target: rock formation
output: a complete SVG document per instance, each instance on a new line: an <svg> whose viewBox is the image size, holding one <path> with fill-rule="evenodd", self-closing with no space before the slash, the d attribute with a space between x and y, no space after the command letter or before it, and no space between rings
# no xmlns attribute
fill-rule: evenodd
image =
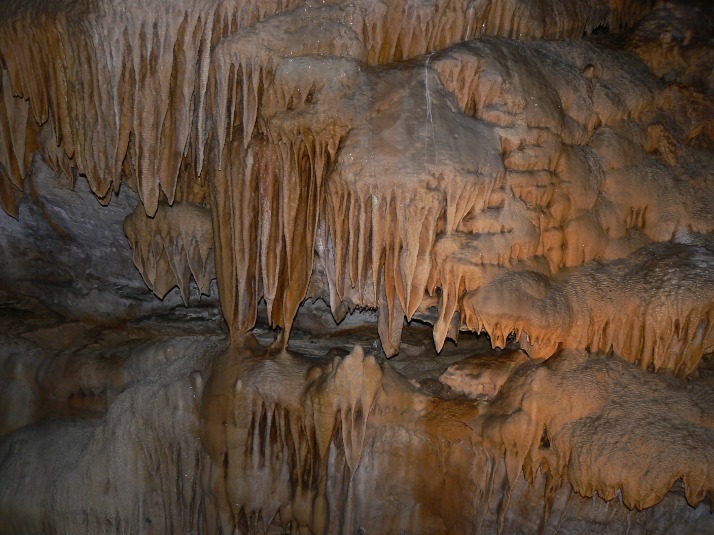
<svg viewBox="0 0 714 535"><path fill-rule="evenodd" d="M7 394L0 395L0 532L395 533L557 532L656 530L714 532L709 506L714 504L714 246L714 10L695 0L474 0L232 1L6 0L0 7L0 282L6 347L0 353Z"/></svg>

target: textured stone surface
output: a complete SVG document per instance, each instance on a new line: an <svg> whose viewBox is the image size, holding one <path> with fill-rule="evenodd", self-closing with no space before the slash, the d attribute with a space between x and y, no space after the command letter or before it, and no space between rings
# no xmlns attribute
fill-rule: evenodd
<svg viewBox="0 0 714 535"><path fill-rule="evenodd" d="M138 201L135 193L125 186L106 207L99 204L83 179L79 179L73 191L67 177L57 175L38 158L33 173L26 183L26 192L20 202L19 221L0 212L0 288L10 300L21 300L26 297L38 300L68 317L101 323L110 323L156 313L165 312L181 305L181 297L176 289L160 301L151 295L135 266L123 230L124 219L134 211ZM194 283L191 303L199 302L199 292ZM215 289L213 300L203 297L204 303L216 302Z"/></svg>

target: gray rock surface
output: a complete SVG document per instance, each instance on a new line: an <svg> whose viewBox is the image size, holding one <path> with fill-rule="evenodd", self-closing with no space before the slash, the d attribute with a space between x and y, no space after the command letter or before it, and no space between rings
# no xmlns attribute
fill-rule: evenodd
<svg viewBox="0 0 714 535"><path fill-rule="evenodd" d="M0 293L0 302L30 297L37 299L50 308L68 317L108 323L166 312L183 306L178 290L174 289L161 301L146 286L132 260L131 250L122 230L123 219L134 210L138 202L136 193L124 185L108 206L102 206L90 190L85 180L80 177L73 191L66 177L58 176L36 156L33 171L25 183L25 193L21 202L19 222L0 210ZM200 304L217 306L217 293L214 286L209 297L200 298ZM192 287L191 304L199 303L199 290Z"/></svg>

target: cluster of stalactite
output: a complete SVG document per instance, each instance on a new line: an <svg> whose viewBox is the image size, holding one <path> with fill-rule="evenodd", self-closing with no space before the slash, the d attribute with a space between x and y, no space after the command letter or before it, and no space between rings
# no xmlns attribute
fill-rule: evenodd
<svg viewBox="0 0 714 535"><path fill-rule="evenodd" d="M560 347L585 348L605 353L612 351L645 368L662 369L685 375L693 371L703 355L714 351L714 284L711 267L714 263L714 248L696 244L679 244L663 243L643 247L625 259L606 262L595 262L552 279L532 271L508 272L465 296L463 302L465 323L473 330L490 332L493 346L504 347L511 331L532 357L548 358Z"/></svg>
<svg viewBox="0 0 714 535"><path fill-rule="evenodd" d="M77 396L105 419L28 425L0 441L0 532L137 532L258 533L279 529L296 533L462 533L568 529L581 532L585 497L599 496L613 506L606 521L629 528L630 512L678 499L692 516L703 501L714 500L714 433L711 388L652 370L687 376L714 347L714 80L710 11L637 0L469 0L303 2L299 0L127 0L5 0L0 6L0 205L17 218L35 153L72 183L85 178L100 203L108 204L122 186L136 190L141 204L123 223L136 265L149 288L162 298L176 285L188 304L192 277L205 295L214 276L233 345L217 345L204 355L204 340L136 355L132 365L67 353L38 369L34 378L47 395L67 404ZM355 308L377 308L381 348L388 357L398 353L405 319L432 320L436 350L465 330L488 334L493 347L509 350L458 363L443 372L439 396L356 346L347 356L301 358L284 351L297 310L308 296L326 299L337 322ZM281 337L271 350L248 344L261 300ZM652 509L633 515L644 531L664 516ZM619 41L587 36L605 28L631 30ZM543 511L513 511L513 503L542 505Z"/></svg>
<svg viewBox="0 0 714 535"><path fill-rule="evenodd" d="M296 311L307 296L316 259L320 264L335 319L356 307L378 307L380 336L386 355L398 353L403 322L436 306L434 338L437 349L464 328L484 328L496 341L507 336L488 322L466 322L465 296L509 271L528 271L551 277L563 269L625 257L642 246L682 234L714 232L712 158L708 146L712 123L706 72L700 85L684 86L702 67L694 50L702 48L702 23L673 45L651 37L667 15L647 2L580 2L565 9L557 2L492 1L479 4L445 0L417 6L402 2L345 2L315 6L298 2L184 2L171 4L78 2L48 7L39 2L5 2L0 33L1 83L0 120L0 197L6 210L16 216L20 189L35 149L72 180L83 174L100 201L108 203L123 181L137 190L149 222L140 222L141 208L127 226L137 264L149 286L161 296L178 283L186 300L191 272L204 292L211 273L207 231L196 241L195 229L169 230L174 225L191 227L193 219L169 218L170 204L199 203L210 209L221 306L232 333L244 332L255 325L258 303L264 298L271 324L282 328L281 341L286 344ZM630 28L649 13L627 42L643 58L578 39L599 27ZM688 373L699 358L674 341L654 361ZM661 47L677 57L674 86L655 59ZM679 326L701 312L680 304ZM550 37L574 39L557 41L520 40ZM676 35L684 14L670 23ZM654 325L658 338L672 329ZM537 343L544 355L554 345ZM628 355L646 363L650 356Z"/></svg>
<svg viewBox="0 0 714 535"><path fill-rule="evenodd" d="M171 207L165 204L160 204L155 218L147 218L142 210L133 213L125 220L124 231L130 243L134 256L134 263L138 267L147 286L158 296L162 298L173 288L178 286L185 304L189 304L191 276L196 280L200 293L209 295L211 280L215 278L213 240L210 211L198 205L182 202L177 202Z"/></svg>
<svg viewBox="0 0 714 535"><path fill-rule="evenodd" d="M212 47L237 34L252 33L262 20L279 29L293 30L299 22L312 22L306 29L325 31L323 23L336 20L352 29L326 36L327 46L306 32L307 42L290 41L305 54L324 53L332 41L358 40L361 55L371 63L388 63L416 56L483 33L525 38L577 37L602 25L616 27L634 23L651 8L648 3L626 2L612 7L606 2L579 2L583 5L552 18L551 2L495 1L476 7L463 0L443 0L419 9L402 0L379 5L371 2L339 3L318 9L299 0L276 0L272 2L211 0L174 2L169 6L160 2L130 2L119 5L100 0L60 3L13 0L3 3L0 33L0 56L3 69L3 122L3 147L18 147L3 156L3 190L11 183L20 189L23 176L23 146L36 146L39 124L51 131L43 138L49 152L57 153L61 169L79 168L99 198L106 198L112 188L118 191L124 171L139 191L147 213L152 216L162 195L173 202L181 158L192 147L198 154L199 165L206 141L203 126ZM255 112L259 89L253 60L268 51L259 40L235 71L240 73L247 107ZM12 194L2 194L3 205L13 211ZM290 53L284 41L272 54ZM18 101L29 99L29 109ZM228 69L216 75L228 78Z"/></svg>

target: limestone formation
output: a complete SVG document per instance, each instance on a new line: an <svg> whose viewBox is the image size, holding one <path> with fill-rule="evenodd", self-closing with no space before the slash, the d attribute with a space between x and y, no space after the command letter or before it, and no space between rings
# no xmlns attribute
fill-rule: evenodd
<svg viewBox="0 0 714 535"><path fill-rule="evenodd" d="M712 266L714 248L692 244L666 243L643 247L622 260L591 263L584 267L566 271L552 279L535 272L509 272L464 297L464 316L467 327L479 332L483 330L489 333L494 346L504 345L507 334L514 331L522 346L534 357L548 358L560 347L585 348L606 353L612 351L633 362L638 362L642 368L664 369L687 376L696 367L702 355L714 351L714 284Z"/></svg>
<svg viewBox="0 0 714 535"><path fill-rule="evenodd" d="M0 6L0 339L0 391L0 532L389 533L657 531L713 533L714 475L714 9L698 0L61 0L5 0Z"/></svg>
<svg viewBox="0 0 714 535"><path fill-rule="evenodd" d="M124 229L134 254L134 261L148 287L161 299L175 286L179 286L185 305L189 304L190 277L193 276L202 294L208 295L210 291L210 281L215 277L213 251L213 241L210 212L200 206L188 203L176 202L169 209L167 205L160 205L154 217L149 219L143 211L135 212L124 221Z"/></svg>
<svg viewBox="0 0 714 535"><path fill-rule="evenodd" d="M519 366L528 362L529 358L523 351L517 350L496 353L492 355L481 355L468 358L451 365L439 378L440 382L450 387L453 392L475 399L483 398L488 399L493 398L507 381L511 375Z"/></svg>

